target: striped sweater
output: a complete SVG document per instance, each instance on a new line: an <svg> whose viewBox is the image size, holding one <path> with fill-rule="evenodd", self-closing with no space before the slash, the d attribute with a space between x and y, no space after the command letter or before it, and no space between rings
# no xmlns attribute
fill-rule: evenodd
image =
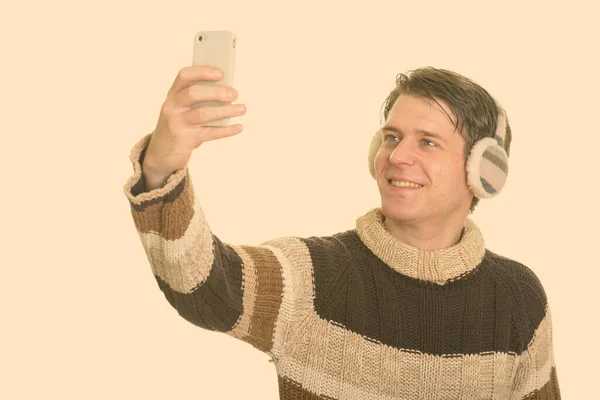
<svg viewBox="0 0 600 400"><path fill-rule="evenodd" d="M421 250L397 240L385 229L381 208L376 208L357 219L355 229L324 237L283 237L254 246L225 243L212 233L196 196L187 167L172 174L163 187L144 193L141 165L150 134L133 146L130 157L135 171L124 186L135 225L158 285L168 301L183 318L202 328L222 332L247 343L270 356L276 366L280 399L561 399L553 353L551 315L544 289L535 274L526 266L485 249L481 232L471 219L467 218L460 241L452 247L434 251Z"/></svg>

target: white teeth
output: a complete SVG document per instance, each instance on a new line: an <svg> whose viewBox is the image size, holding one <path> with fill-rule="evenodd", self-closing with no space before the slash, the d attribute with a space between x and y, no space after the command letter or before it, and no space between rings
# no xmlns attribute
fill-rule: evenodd
<svg viewBox="0 0 600 400"><path fill-rule="evenodd" d="M394 186L401 187L412 187L419 188L423 186L423 185L418 184L410 182L402 181L398 182L398 181L391 180L391 184Z"/></svg>

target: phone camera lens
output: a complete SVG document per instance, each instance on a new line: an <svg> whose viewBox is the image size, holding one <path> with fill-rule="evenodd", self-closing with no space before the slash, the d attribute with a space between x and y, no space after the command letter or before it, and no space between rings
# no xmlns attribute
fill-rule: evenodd
<svg viewBox="0 0 600 400"><path fill-rule="evenodd" d="M203 36L199 36L199 39L197 40L202 41L203 40Z"/></svg>

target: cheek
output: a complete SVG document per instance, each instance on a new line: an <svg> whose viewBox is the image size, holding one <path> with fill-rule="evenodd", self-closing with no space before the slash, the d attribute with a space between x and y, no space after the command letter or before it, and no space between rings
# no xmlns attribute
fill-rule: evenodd
<svg viewBox="0 0 600 400"><path fill-rule="evenodd" d="M455 191L458 185L466 184L466 170L464 165L462 159L449 159L451 160L440 161L439 163L431 164L430 165L429 171L432 175L437 177L436 186L447 187Z"/></svg>

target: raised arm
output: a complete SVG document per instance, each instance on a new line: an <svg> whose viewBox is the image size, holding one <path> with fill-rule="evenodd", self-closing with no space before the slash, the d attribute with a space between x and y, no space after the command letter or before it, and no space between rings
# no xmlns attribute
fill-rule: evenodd
<svg viewBox="0 0 600 400"><path fill-rule="evenodd" d="M196 196L187 167L172 174L162 187L149 191L144 191L139 160L143 155L144 145L150 140L148 135L133 148L131 157L136 171L124 188L129 201L134 222L158 285L168 301L183 318L196 325L209 330L220 331L246 342L275 358L279 357L297 332L300 324L312 309L312 265L307 247L300 239L291 237L273 240L257 246L235 245L225 243L212 233Z"/></svg>
<svg viewBox="0 0 600 400"><path fill-rule="evenodd" d="M200 127L203 122L226 117L235 112L227 106L192 109L191 105L202 100L225 99L220 87L192 85L192 81L208 76L207 67L191 67L180 72L163 106L156 130L143 138L133 147L130 157L135 172L123 188L129 200L134 222L158 285L171 305L187 320L203 328L223 332L245 341L274 357L280 356L311 308L312 294L312 270L308 250L299 238L285 238L271 241L259 246L232 245L223 242L212 233L195 194L187 164L192 151L205 141L235 135L231 127Z"/></svg>

